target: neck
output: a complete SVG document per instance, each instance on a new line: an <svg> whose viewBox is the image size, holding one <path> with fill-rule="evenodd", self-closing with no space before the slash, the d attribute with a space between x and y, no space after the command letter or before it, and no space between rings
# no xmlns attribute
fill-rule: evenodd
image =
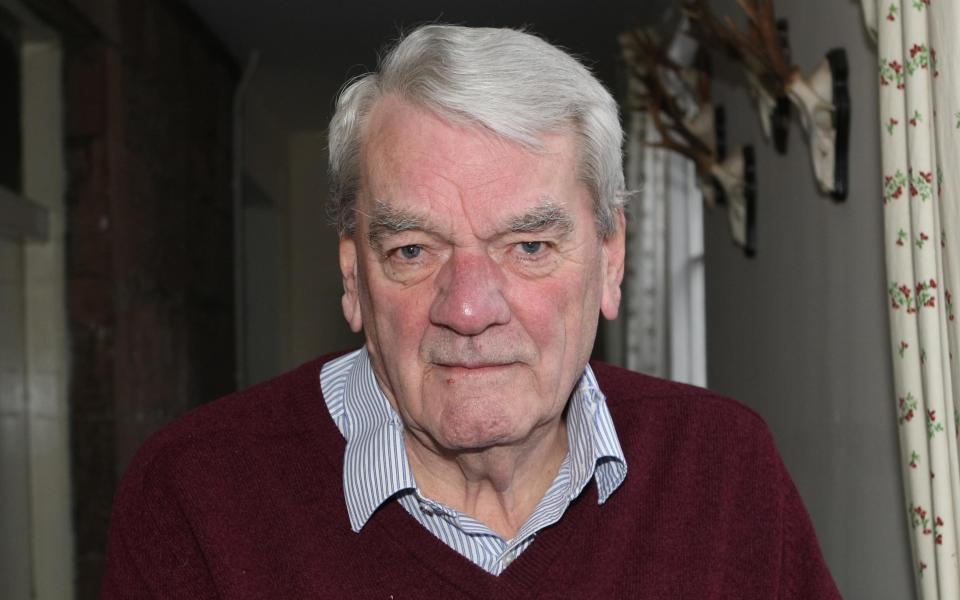
<svg viewBox="0 0 960 600"><path fill-rule="evenodd" d="M411 432L408 428L405 440L406 452L420 491L428 497L482 522L506 540L513 538L532 513L554 480L567 451L567 436L565 423L559 419L538 429L522 444L499 446L462 452L452 452L439 448L420 432Z"/></svg>

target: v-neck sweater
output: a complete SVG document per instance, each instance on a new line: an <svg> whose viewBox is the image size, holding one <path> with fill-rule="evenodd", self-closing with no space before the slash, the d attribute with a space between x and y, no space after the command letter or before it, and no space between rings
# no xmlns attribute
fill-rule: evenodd
<svg viewBox="0 0 960 600"><path fill-rule="evenodd" d="M640 375L599 363L591 363L612 414L630 470L624 483L602 506L597 503L595 484L590 484L556 524L540 532L535 543L498 576L490 575L442 543L393 501L383 505L360 532L352 532L345 506L342 481L344 442L321 397L319 373L326 356L282 376L194 410L152 436L131 463L115 498L103 598L676 598L801 599L840 598L820 552L809 517L761 418L740 404L707 391Z"/></svg>
<svg viewBox="0 0 960 600"><path fill-rule="evenodd" d="M403 421L393 408L378 383L365 346L360 350L326 362L320 372L321 392L332 418L346 441L343 476L345 498L352 529L358 533L383 502L398 502L417 522L450 547L489 573L498 575L533 543L539 531L559 521L571 501L579 496L590 481L595 480L600 504L623 482L627 469L611 416L592 370L587 366L569 396L564 414L567 438L567 452L552 482L528 518L512 538L501 537L484 523L424 495L418 487L407 454Z"/></svg>

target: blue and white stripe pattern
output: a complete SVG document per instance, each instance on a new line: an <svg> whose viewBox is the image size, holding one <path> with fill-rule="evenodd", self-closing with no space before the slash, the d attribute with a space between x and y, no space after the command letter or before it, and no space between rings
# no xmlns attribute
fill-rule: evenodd
<svg viewBox="0 0 960 600"><path fill-rule="evenodd" d="M579 495L592 478L596 478L599 503L603 503L624 480L627 466L605 400L591 369L587 366L570 400L567 414L568 452L554 481L528 520L513 539L505 540L479 521L423 496L419 490L405 452L403 422L390 405L377 382L366 347L326 363L321 371L320 384L330 414L347 441L343 477L346 504L352 529L358 533L380 504L395 496L408 513L444 543L491 574L498 575L524 550L532 543L537 533L560 519L571 501Z"/></svg>

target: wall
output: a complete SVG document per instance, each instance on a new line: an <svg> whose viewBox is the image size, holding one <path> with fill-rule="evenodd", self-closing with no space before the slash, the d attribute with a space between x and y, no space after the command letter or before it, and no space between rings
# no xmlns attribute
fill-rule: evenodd
<svg viewBox="0 0 960 600"><path fill-rule="evenodd" d="M242 221L237 231L239 252L237 263L242 299L238 307L238 344L241 360L238 384L243 387L277 375L289 361L284 341L289 319L288 303L286 297L289 275L285 238L284 214L289 204L289 161L286 125L269 103L271 89L257 60L252 58L247 65L246 82L238 93L240 117L236 134L242 160Z"/></svg>
<svg viewBox="0 0 960 600"><path fill-rule="evenodd" d="M24 201L43 211L43 225L26 237L0 238L0 304L3 314L0 318L0 505L0 588L5 599L50 598L73 598L73 532L69 459L69 425L66 389L69 370L64 282L65 213L64 192L66 175L63 152L62 57L59 37L17 0L0 0L0 13L18 25L21 121L15 140L4 140L19 145L22 160L15 161Z"/></svg>
<svg viewBox="0 0 960 600"><path fill-rule="evenodd" d="M252 186L257 187L264 202L254 203L249 193L245 199L245 256L247 384L277 375L321 354L362 345L362 336L351 333L343 317L340 301L342 290L337 256L338 236L327 215L327 180L326 125L340 81L331 81L323 73L300 67L265 63L256 67L245 101L243 127L244 167Z"/></svg>
<svg viewBox="0 0 960 600"><path fill-rule="evenodd" d="M134 452L148 435L175 416L234 389L234 287L233 283L232 102L238 72L233 62L198 21L176 2L87 0L74 6L87 24L65 23L64 30L90 29L90 34L71 34L65 53L68 190L67 292L73 365L70 392L78 590L79 598L97 597L109 519L115 486Z"/></svg>
<svg viewBox="0 0 960 600"><path fill-rule="evenodd" d="M299 132L290 137L291 210L289 218L291 248L297 250L291 253L291 307L292 325L289 338L291 366L301 363L320 354L359 346L363 340L351 333L343 316L341 304L342 288L338 257L339 239L335 228L329 224L326 208L328 200L326 174L327 157L325 132Z"/></svg>
<svg viewBox="0 0 960 600"><path fill-rule="evenodd" d="M59 41L39 37L25 45L24 189L26 196L42 203L49 213L49 239L44 243L25 244L26 288L27 361L28 393L31 405L30 450L33 462L31 469L31 515L34 592L36 598L70 598L74 591L72 500L69 451L69 410L67 393L69 368L64 266L66 208L65 203L66 172L64 157L62 86L62 55Z"/></svg>
<svg viewBox="0 0 960 600"><path fill-rule="evenodd" d="M727 108L729 143L754 143L757 150L758 196L758 254L747 260L732 244L722 212L707 212L706 225L708 384L751 405L767 420L813 519L825 556L845 598L908 598L913 595L904 503L896 457L898 453L887 322L885 306L875 50L864 32L859 3L818 0L799 2L776 1L777 16L788 19L793 61L809 72L831 46L845 46L848 55L853 109L850 155L850 196L844 204L836 204L816 192L807 147L796 118L790 131L789 153L782 157L763 141L756 113L743 88L719 81L714 91ZM717 11L740 16L734 1L714 2ZM727 77L730 70L718 65L719 78Z"/></svg>

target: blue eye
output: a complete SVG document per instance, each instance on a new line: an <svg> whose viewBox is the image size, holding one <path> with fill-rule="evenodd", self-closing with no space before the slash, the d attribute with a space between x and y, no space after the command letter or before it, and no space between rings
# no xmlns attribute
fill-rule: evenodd
<svg viewBox="0 0 960 600"><path fill-rule="evenodd" d="M418 245L407 245L409 246L404 246L399 249L399 252L402 257L409 260L416 259L420 254L422 250L422 247Z"/></svg>
<svg viewBox="0 0 960 600"><path fill-rule="evenodd" d="M525 242L521 242L520 246L523 252L527 254L536 254L541 250L543 246L543 242L539 241L529 241Z"/></svg>

